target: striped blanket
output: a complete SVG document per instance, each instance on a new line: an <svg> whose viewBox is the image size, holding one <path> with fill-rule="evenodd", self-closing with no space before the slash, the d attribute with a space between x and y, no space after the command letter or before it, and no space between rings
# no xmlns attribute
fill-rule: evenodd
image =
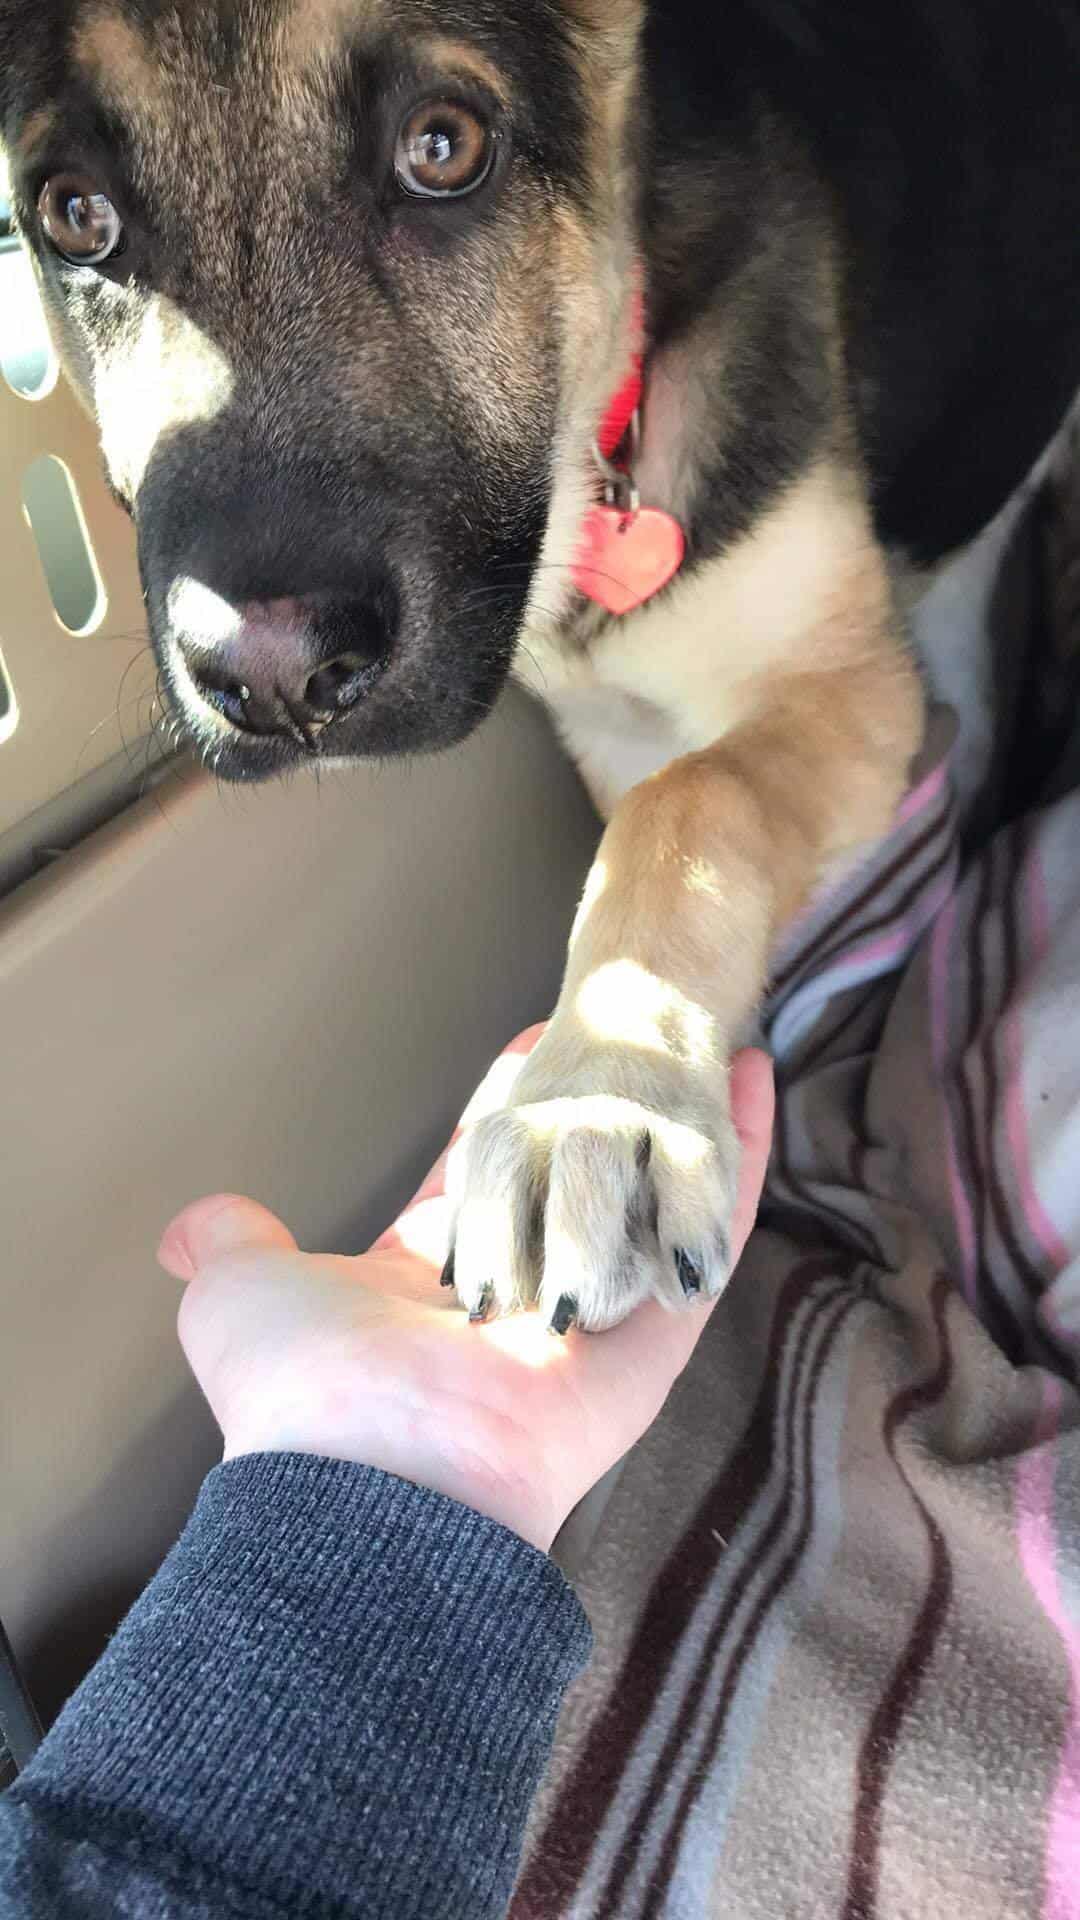
<svg viewBox="0 0 1080 1920"><path fill-rule="evenodd" d="M937 581L916 615L935 703L919 776L888 840L806 918L781 954L761 1029L777 1061L780 1115L761 1224L691 1366L656 1427L570 1525L559 1549L595 1624L597 1655L567 1701L510 1914L519 1920L1080 1920L1080 812L1079 599L1069 581L1080 549L1080 492L1066 441L996 525Z"/></svg>

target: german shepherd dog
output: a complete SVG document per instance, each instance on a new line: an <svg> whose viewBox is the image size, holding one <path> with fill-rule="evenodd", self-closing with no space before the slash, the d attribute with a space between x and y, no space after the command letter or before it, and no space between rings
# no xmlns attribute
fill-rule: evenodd
<svg viewBox="0 0 1080 1920"><path fill-rule="evenodd" d="M65 369L97 417L111 488L134 517L154 650L178 711L212 767L229 779L449 746L479 724L512 674L544 699L607 824L575 925L558 1009L504 1110L476 1124L462 1152L452 1275L474 1315L535 1300L554 1329L609 1327L648 1293L671 1304L724 1286L736 1152L726 1093L729 1054L762 992L775 939L827 875L890 825L923 731L921 679L905 638L902 585L989 520L1048 439L1080 380L1080 9L1065 0L539 0L0 0L0 122L20 228L35 259Z"/></svg>

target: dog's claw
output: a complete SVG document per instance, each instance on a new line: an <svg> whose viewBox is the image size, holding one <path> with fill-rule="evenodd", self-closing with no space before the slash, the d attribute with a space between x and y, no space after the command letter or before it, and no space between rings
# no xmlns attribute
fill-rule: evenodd
<svg viewBox="0 0 1080 1920"><path fill-rule="evenodd" d="M675 1264L677 1273L685 1295L690 1299L700 1294L703 1282L703 1277L699 1266L684 1249L680 1248L675 1251Z"/></svg>
<svg viewBox="0 0 1080 1920"><path fill-rule="evenodd" d="M442 1270L439 1285L444 1288L452 1288L455 1283L455 1254L453 1248L448 1255Z"/></svg>
<svg viewBox="0 0 1080 1920"><path fill-rule="evenodd" d="M482 1323L488 1318L494 1299L494 1288L490 1283L484 1287L477 1305L469 1312L469 1319L471 1323Z"/></svg>
<svg viewBox="0 0 1080 1920"><path fill-rule="evenodd" d="M561 1337L566 1335L575 1321L577 1314L577 1302L572 1296L566 1295L560 1297L551 1318L550 1330Z"/></svg>

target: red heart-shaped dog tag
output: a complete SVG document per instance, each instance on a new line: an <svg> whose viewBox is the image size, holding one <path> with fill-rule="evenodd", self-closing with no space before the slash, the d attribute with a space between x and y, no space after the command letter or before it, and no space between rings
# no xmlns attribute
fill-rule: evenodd
<svg viewBox="0 0 1080 1920"><path fill-rule="evenodd" d="M677 520L664 510L645 506L632 511L610 504L596 504L585 515L579 546L572 567L572 577L578 590L616 616L623 615L642 605L675 577L685 556L685 535Z"/></svg>

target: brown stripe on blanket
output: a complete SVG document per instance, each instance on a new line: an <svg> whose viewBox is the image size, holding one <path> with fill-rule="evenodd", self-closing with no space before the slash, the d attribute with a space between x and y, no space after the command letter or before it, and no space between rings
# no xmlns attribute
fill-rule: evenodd
<svg viewBox="0 0 1080 1920"><path fill-rule="evenodd" d="M882 1248L871 1226L863 1224L825 1199L819 1183L797 1171L792 1161L789 1098L783 1078L778 1074L773 1140L765 1190L759 1210L759 1223L772 1225L795 1239L807 1237L805 1224L808 1220L819 1241L830 1222L835 1226L838 1246L851 1249L878 1264L883 1264ZM817 1039L799 1067L798 1086L804 1087L807 1076L842 1035L859 1020L873 1019L879 1030L887 1011L868 999L864 989L859 988L857 1001L819 1044Z"/></svg>
<svg viewBox="0 0 1080 1920"><path fill-rule="evenodd" d="M888 1008L879 1006L868 997L865 982L834 997L842 1011L831 1027L822 1022L815 1028L806 1051L800 1054L797 1071L785 1061L777 1063L776 1072L781 1085L802 1077L822 1063L833 1064L825 1058L832 1054L837 1042L861 1019L866 1020L868 1010L872 1012L880 1029L888 1016ZM824 1004L823 1013L833 1009L834 1001L832 997Z"/></svg>
<svg viewBox="0 0 1080 1920"><path fill-rule="evenodd" d="M812 969L800 969L789 989L796 991L811 973L816 980L832 963L843 959L847 949L885 932L900 922L917 901L958 858L955 834L950 820L947 838L929 866L921 868L908 885L887 907L864 923L848 930L830 941L816 959ZM917 849L911 848L905 858L910 858ZM825 932L832 933L836 928L828 928ZM770 1007L774 996L770 990Z"/></svg>
<svg viewBox="0 0 1080 1920"><path fill-rule="evenodd" d="M881 1263L882 1251L873 1230L832 1205L795 1170L790 1150L790 1130L785 1091L789 1081L804 1087L811 1072L833 1052L838 1041L850 1027L870 1016L878 1027L873 1041L864 1036L865 1050L874 1051L889 1008L867 992L865 982L852 988L853 1004L847 1004L848 994L840 994L841 1015L830 1027L814 1029L805 1048L777 1065L778 1095L773 1147L761 1216L790 1231L798 1225L789 1218L790 1208L809 1216L819 1227L824 1217L836 1224L843 1245L854 1241L866 1256ZM770 992L770 1010L766 1020L766 1034L779 1008L778 988L804 970L821 947L845 927L862 904L873 901L884 884L937 838L941 828L949 829L930 866L915 876L891 908L846 937L860 941L886 928L905 912L956 858L956 841L951 799L946 787L944 805L911 845L836 918L823 927L813 943L778 976ZM826 966L834 953L842 953L845 941L837 939L826 950L814 971Z"/></svg>
<svg viewBox="0 0 1080 1920"><path fill-rule="evenodd" d="M804 1238L806 1218L819 1230L824 1213L837 1224L844 1246L855 1240L865 1256L878 1264L884 1264L882 1250L873 1229L824 1201L811 1180L794 1168L790 1149L789 1082L802 1091L819 1065L836 1066L836 1046L854 1027L870 1025L872 1031L858 1034L858 1051L876 1054L889 1008L879 994L868 993L864 982L834 997L840 1013L829 1026L823 1017L794 1067L785 1062L776 1062L776 1105L773 1143L757 1223L774 1227L795 1239ZM831 999L821 1011L824 1016L834 1008ZM864 1191L856 1182L856 1192Z"/></svg>
<svg viewBox="0 0 1080 1920"><path fill-rule="evenodd" d="M647 1724L694 1613L715 1571L718 1540L729 1543L770 1476L777 1433L778 1390L789 1340L797 1314L810 1289L836 1269L835 1259L816 1257L793 1267L779 1294L773 1315L760 1389L742 1437L654 1581L633 1640L603 1709L599 1712L519 1880L506 1920L552 1920L570 1901L588 1863L596 1835L642 1729ZM838 1294L834 1286L813 1303L799 1330L793 1365L797 1365L817 1317Z"/></svg>
<svg viewBox="0 0 1080 1920"><path fill-rule="evenodd" d="M998 1050L1003 1040L1010 1003L1021 985L1019 918L1020 882L1035 841L1035 824L1029 817L1014 823L1006 835L1006 871L1001 893L1003 933L1003 976L998 1014L984 1041L984 1067L987 1085L985 1154L993 1218L1004 1253L1019 1284L1033 1301L1038 1301L1052 1277L1038 1248L1032 1251L1022 1210L1011 1202L1002 1180L994 1151L997 1118L1003 1104L1000 1081L1008 1076L998 1074ZM1059 1367L1060 1363L1051 1346L1042 1342L1037 1357Z"/></svg>
<svg viewBox="0 0 1080 1920"><path fill-rule="evenodd" d="M878 1266L884 1265L882 1249L874 1231L825 1199L819 1187L814 1188L794 1172L788 1150L789 1131L782 1101L777 1101L773 1149L776 1171L771 1180L768 1203L759 1216L763 1223L797 1241L807 1241L807 1222L818 1241L828 1240L838 1252L852 1252ZM786 1195L778 1190L782 1181Z"/></svg>
<svg viewBox="0 0 1080 1920"><path fill-rule="evenodd" d="M744 1666L774 1604L793 1578L812 1534L815 1506L812 1449L817 1396L826 1365L842 1326L863 1297L845 1287L822 1332L809 1377L801 1423L792 1418L788 1427L783 1498L748 1568L743 1569L743 1588L783 1535L801 1481L801 1503L796 1537L760 1594L751 1615L728 1658L719 1695L694 1767L690 1770L648 1884L639 1920L658 1920L669 1887L687 1823L702 1783L708 1778ZM725 1633L735 1606L731 1606L710 1632L680 1716L681 1740L671 1735L652 1777L652 1812L666 1782L667 1772L680 1744L687 1738L707 1680L713 1676ZM649 1822L640 1815L624 1846L604 1904L597 1910L597 1920L619 1920L619 1897L635 1865L634 1855ZM793 1380L791 1395L792 1417L798 1393L798 1382Z"/></svg>
<svg viewBox="0 0 1080 1920"><path fill-rule="evenodd" d="M879 872L873 873L856 896L818 931L808 946L797 952L769 981L769 1000L786 993L808 971L820 972L822 963L818 957L824 952L830 953L844 943L836 939L870 906L882 897L898 876L934 842L943 829L948 828L947 841L928 875L924 874L913 890L906 890L901 900L910 905L909 892L917 892L926 877L936 877L950 855L954 842L954 827L951 795L946 785L943 799L930 820L911 843L903 849ZM867 929L859 929L859 935L889 924L898 911L894 905Z"/></svg>
<svg viewBox="0 0 1080 1920"><path fill-rule="evenodd" d="M933 1370L926 1380L897 1392L886 1409L882 1435L888 1456L917 1510L926 1532L930 1559L930 1575L924 1598L908 1641L867 1730L859 1758L848 1887L841 1920L875 1920L883 1807L889 1772L903 1723L914 1701L933 1654L951 1599L954 1579L944 1534L899 1459L896 1439L901 1426L915 1411L933 1406L944 1398L952 1380L953 1364L947 1326L947 1304L954 1287L944 1273L935 1280L929 1296L939 1351Z"/></svg>
<svg viewBox="0 0 1080 1920"><path fill-rule="evenodd" d="M977 1218L977 1296L980 1306L988 1289L1002 1300L1007 1312L1015 1319L1015 1308L992 1270L991 1245L996 1231L1000 1237L1002 1207L992 1152L994 1126L999 1102L995 1050L1004 1012L1016 984L1016 942L1005 936L1000 968L985 954L990 927L1004 926L1010 921L1009 898L1014 877L1013 842L1015 823L995 838L983 855L983 872L976 935L977 972L984 988L978 1026L973 1024L967 1049L982 1069L981 1097L975 1083L974 1068L964 1076L972 1140L971 1164L978 1177L978 1187L972 1189L973 1210ZM1017 1361L1024 1356L1024 1334L1017 1320L1017 1352L1008 1356Z"/></svg>
<svg viewBox="0 0 1080 1920"><path fill-rule="evenodd" d="M980 862L974 909L968 920L969 943L964 966L956 970L968 983L968 1010L963 1042L951 1055L948 1037L946 1044L944 1098L957 1117L954 1131L956 1156L961 1186L970 1199L975 1231L975 1310L997 1346L1015 1366L1024 1358L1024 1336L1015 1315L995 1284L987 1263L984 1230L987 1202L984 1168L980 1163L977 1103L967 1063L981 1041L985 1012L985 991L983 932L987 925L994 860L985 855ZM951 1057L956 1100L951 1099L947 1075ZM970 889L963 889L959 898L970 897Z"/></svg>
<svg viewBox="0 0 1080 1920"><path fill-rule="evenodd" d="M840 1246L853 1246L879 1265L883 1263L882 1248L873 1228L827 1200L821 1186L797 1173L790 1150L791 1132L784 1084L790 1079L805 1089L809 1074L833 1049L844 1032L871 1011L880 1032L889 1012L886 1004L867 994L865 983L851 989L856 1000L828 1030L813 1033L805 1051L798 1051L779 1068L773 1149L760 1217L797 1237L806 1230L799 1223L809 1218L819 1236L822 1226L833 1225ZM915 876L892 907L846 937L862 942L897 921L957 858L955 832L950 801L943 818L932 823L887 871L893 875L935 839L940 827L948 827L947 837L930 865ZM801 960L794 963L795 971L850 919L855 904L824 929ZM836 939L820 956L817 971L843 952L844 940ZM871 901L876 890L871 884L859 898ZM779 1007L772 1004L765 1032ZM794 977L791 966L779 979ZM867 1043L867 1051L876 1049L876 1041ZM855 1192L864 1191L856 1177Z"/></svg>

